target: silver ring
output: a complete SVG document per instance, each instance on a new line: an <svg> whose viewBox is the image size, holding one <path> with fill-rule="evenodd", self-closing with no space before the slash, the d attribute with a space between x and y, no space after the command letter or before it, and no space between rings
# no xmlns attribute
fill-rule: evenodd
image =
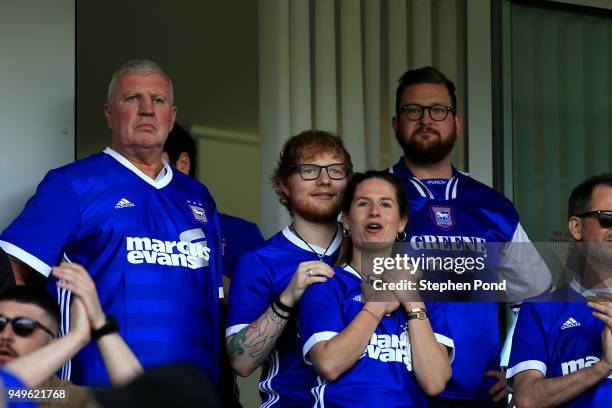
<svg viewBox="0 0 612 408"><path fill-rule="evenodd" d="M307 277L311 277L312 276L312 272L311 269L307 269L306 272Z"/></svg>

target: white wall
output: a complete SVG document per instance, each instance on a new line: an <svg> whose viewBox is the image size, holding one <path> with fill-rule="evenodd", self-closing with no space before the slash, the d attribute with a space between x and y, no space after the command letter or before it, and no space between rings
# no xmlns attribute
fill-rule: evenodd
<svg viewBox="0 0 612 408"><path fill-rule="evenodd" d="M0 163L0 229L4 228L21 210L37 184L48 170L74 160L75 61L74 56L75 46L75 6L73 0L18 0L0 0Z"/></svg>

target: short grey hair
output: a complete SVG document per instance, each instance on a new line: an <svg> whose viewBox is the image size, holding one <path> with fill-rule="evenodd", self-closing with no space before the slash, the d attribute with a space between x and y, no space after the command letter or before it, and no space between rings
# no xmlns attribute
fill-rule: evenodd
<svg viewBox="0 0 612 408"><path fill-rule="evenodd" d="M174 98L173 85L171 80L158 64L149 60L140 59L128 61L117 69L114 72L108 87L107 94L107 102L110 103L112 99L117 80L122 76L130 74L135 75L141 75L143 76L153 74L160 74L167 80L170 92L170 101L173 105Z"/></svg>

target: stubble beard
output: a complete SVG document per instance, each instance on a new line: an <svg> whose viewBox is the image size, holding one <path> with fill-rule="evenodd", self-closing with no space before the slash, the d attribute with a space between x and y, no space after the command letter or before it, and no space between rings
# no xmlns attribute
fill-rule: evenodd
<svg viewBox="0 0 612 408"><path fill-rule="evenodd" d="M601 242L586 242L583 244L585 247L587 259L593 269L595 269L602 279L609 279L612 275L612 243L607 241Z"/></svg>

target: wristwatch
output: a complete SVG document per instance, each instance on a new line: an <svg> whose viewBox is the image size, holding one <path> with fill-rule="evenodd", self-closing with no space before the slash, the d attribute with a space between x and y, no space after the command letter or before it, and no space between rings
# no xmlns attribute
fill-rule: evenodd
<svg viewBox="0 0 612 408"><path fill-rule="evenodd" d="M422 308L416 308L408 311L407 317L407 321L414 319L424 320L429 317L428 316L426 309Z"/></svg>
<svg viewBox="0 0 612 408"><path fill-rule="evenodd" d="M119 331L119 327L117 322L115 318L111 315L106 315L106 320L104 324L100 328L91 330L91 337L95 340L99 339L106 334L115 333Z"/></svg>

